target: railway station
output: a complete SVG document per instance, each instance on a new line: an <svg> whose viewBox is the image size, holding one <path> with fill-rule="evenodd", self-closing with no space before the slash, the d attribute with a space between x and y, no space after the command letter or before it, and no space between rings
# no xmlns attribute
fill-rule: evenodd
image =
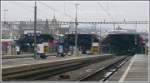
<svg viewBox="0 0 150 83"><path fill-rule="evenodd" d="M24 1L24 4L20 1L2 1L2 19L1 23L2 27L2 37L1 41L2 47L2 60L1 64L2 76L1 82L14 82L47 81L49 82L54 81L59 82L63 81L70 82L74 81L77 82L130 82L149 82L149 40L149 11L145 11L144 9L149 9L149 1L140 1L144 3L136 1L133 3L125 1L121 2L114 1L110 2L100 1L92 1L91 3L87 1L76 2L64 1L57 2L53 1L33 1ZM26 16L21 12L29 12ZM120 14L119 12L123 12L125 14ZM14 8L18 8L18 10L14 10ZM14 12L14 16L10 15ZM18 15L22 17L18 18ZM133 6L130 8L128 7Z"/></svg>

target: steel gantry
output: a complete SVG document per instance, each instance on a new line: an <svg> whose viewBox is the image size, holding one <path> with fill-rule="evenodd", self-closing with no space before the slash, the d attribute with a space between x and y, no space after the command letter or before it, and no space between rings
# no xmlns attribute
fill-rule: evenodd
<svg viewBox="0 0 150 83"><path fill-rule="evenodd" d="M95 22L97 21L93 22L88 21L90 22L86 21L88 22L82 21L78 21L78 24L95 24L93 25L98 24L115 24L113 25L118 24L149 24L150 21L104 21L98 22L99 21ZM28 24L26 25L31 25L35 23L32 21L9 21L5 24L10 24L15 25L26 24L24 25ZM57 21L60 25L64 25L75 24L75 22L71 21ZM41 25L45 24L45 21L41 20L43 21L37 21L37 24L40 25L41 23ZM48 21L48 23L51 23L53 21ZM3 24L4 24L4 22L0 22Z"/></svg>
<svg viewBox="0 0 150 83"><path fill-rule="evenodd" d="M94 22L81 22L81 21L77 23L82 24L149 24L149 21L108 21ZM75 24L75 22L71 22L63 21L59 21L60 24Z"/></svg>

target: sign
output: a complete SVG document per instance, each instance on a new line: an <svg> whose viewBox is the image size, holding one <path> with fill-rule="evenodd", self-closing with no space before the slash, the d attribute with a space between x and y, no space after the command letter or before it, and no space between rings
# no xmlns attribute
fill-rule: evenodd
<svg viewBox="0 0 150 83"><path fill-rule="evenodd" d="M92 43L92 46L99 46L99 43Z"/></svg>
<svg viewBox="0 0 150 83"><path fill-rule="evenodd" d="M25 29L24 34L33 34L34 32L34 30L26 30ZM36 31L36 33L40 33L41 35L42 31Z"/></svg>
<svg viewBox="0 0 150 83"><path fill-rule="evenodd" d="M37 47L37 52L40 53L44 53L44 45L42 44L38 44Z"/></svg>
<svg viewBox="0 0 150 83"><path fill-rule="evenodd" d="M92 53L94 54L98 54L99 52L99 48L97 47L92 47Z"/></svg>
<svg viewBox="0 0 150 83"><path fill-rule="evenodd" d="M44 46L44 53L48 53L48 46Z"/></svg>
<svg viewBox="0 0 150 83"><path fill-rule="evenodd" d="M58 53L63 53L63 47L64 46L60 45L58 47Z"/></svg>

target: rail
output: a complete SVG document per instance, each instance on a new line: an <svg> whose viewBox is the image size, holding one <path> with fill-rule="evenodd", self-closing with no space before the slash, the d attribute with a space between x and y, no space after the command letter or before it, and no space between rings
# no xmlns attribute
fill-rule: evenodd
<svg viewBox="0 0 150 83"><path fill-rule="evenodd" d="M83 81L97 81L102 80L100 81L105 81L115 72L128 60L132 57L127 56L125 57L123 57L117 60L110 64L106 64L106 66L102 68L100 68L96 71L78 80ZM108 72L109 72L107 76L106 73Z"/></svg>
<svg viewBox="0 0 150 83"><path fill-rule="evenodd" d="M51 63L43 63L39 64L27 65L17 67L9 68L2 69L2 79L3 81L14 80L12 81L21 80L33 80L42 79L48 76L54 75L60 73L73 70L81 67L86 66L90 64L94 63L98 61L102 61L106 59L112 58L114 57L107 55L109 56L99 56L97 57L83 58L70 60L60 61L55 62ZM87 62L88 60L88 64Z"/></svg>

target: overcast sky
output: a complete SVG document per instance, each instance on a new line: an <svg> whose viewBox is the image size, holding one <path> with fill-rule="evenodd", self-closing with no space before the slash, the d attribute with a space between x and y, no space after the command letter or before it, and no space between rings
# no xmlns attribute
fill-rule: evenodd
<svg viewBox="0 0 150 83"><path fill-rule="evenodd" d="M75 5L76 3L80 4L78 7L78 21L103 21L104 19L107 21L121 21L125 19L126 20L141 20L148 21L149 19L149 2L147 1L38 1L37 4L37 15L38 19L44 19L42 20L48 19L52 19L54 15L58 19L56 20L65 21L74 21L75 15ZM1 16L2 20L4 20L4 16L5 16L6 19L5 20L13 21L32 20L34 19L34 1L2 1L1 10L2 15ZM148 31L149 24L145 25L139 25L137 26L141 28L138 28L139 31ZM135 28L135 25L130 26L124 25L121 27L130 28ZM6 14L4 15L4 10L8 10L9 11L5 12Z"/></svg>
<svg viewBox="0 0 150 83"><path fill-rule="evenodd" d="M38 3L37 1L38 11L38 18L40 19L44 19L49 18L47 19L52 19L54 14L58 20L74 20L75 16L75 5L76 3L80 4L78 7L78 16L80 21L100 21L105 19L106 20L123 20L124 18L127 20L149 20L149 2L147 1L98 1L100 2L96 1L39 1ZM2 15L2 20L4 20L4 9L5 9L9 10L6 12L6 20L33 20L33 18L34 2L32 1L2 1L2 7L1 11Z"/></svg>

